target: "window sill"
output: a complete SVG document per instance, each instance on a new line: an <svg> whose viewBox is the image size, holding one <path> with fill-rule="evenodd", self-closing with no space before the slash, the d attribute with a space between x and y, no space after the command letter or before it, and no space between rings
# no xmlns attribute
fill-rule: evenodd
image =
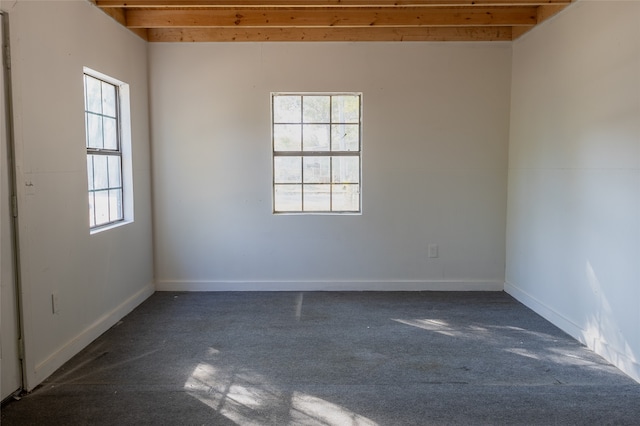
<svg viewBox="0 0 640 426"><path fill-rule="evenodd" d="M99 227L91 229L90 230L90 235L92 235L100 233L132 223L133 223L133 220L125 220L117 222L114 223Z"/></svg>

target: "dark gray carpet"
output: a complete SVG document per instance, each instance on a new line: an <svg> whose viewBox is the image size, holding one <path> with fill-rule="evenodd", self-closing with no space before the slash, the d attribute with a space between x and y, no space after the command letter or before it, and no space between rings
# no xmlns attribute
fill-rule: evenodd
<svg viewBox="0 0 640 426"><path fill-rule="evenodd" d="M65 365L31 394L2 408L1 425L70 425L87 424L132 425L293 425L483 425L640 425L640 385L504 293L378 292L332 292L286 293L157 293Z"/></svg>

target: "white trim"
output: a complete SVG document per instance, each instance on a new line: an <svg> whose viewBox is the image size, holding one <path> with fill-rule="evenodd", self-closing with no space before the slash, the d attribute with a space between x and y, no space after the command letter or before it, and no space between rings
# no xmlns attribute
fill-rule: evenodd
<svg viewBox="0 0 640 426"><path fill-rule="evenodd" d="M526 306L579 341L584 331L575 323L536 298L508 282L505 282L504 287L504 291Z"/></svg>
<svg viewBox="0 0 640 426"><path fill-rule="evenodd" d="M94 235L104 231L106 231L123 226L128 224L133 223L133 220L122 220L117 222L113 222L103 226L92 228L90 228L90 235Z"/></svg>
<svg viewBox="0 0 640 426"><path fill-rule="evenodd" d="M504 281L452 281L440 280L436 281L416 280L376 281L244 281L176 281L165 280L156 282L156 291L287 291L503 291Z"/></svg>
<svg viewBox="0 0 640 426"><path fill-rule="evenodd" d="M28 390L29 392L65 363L115 324L154 293L155 289L154 284L150 283L130 297L118 306L109 312L107 312L75 337L63 345L44 360L38 363L30 374L31 378L28 382Z"/></svg>
<svg viewBox="0 0 640 426"><path fill-rule="evenodd" d="M619 351L602 339L602 337L582 328L579 324L564 316L543 302L519 288L508 282L504 282L504 291L562 330L597 354L601 356L633 379L640 383L640 362Z"/></svg>
<svg viewBox="0 0 640 426"><path fill-rule="evenodd" d="M359 216L363 215L362 202L362 180L363 124L363 92L271 92L270 99L272 181L272 215L276 216L283 215L309 215L332 216L336 215ZM359 199L358 210L333 210L333 191L330 195L330 211L310 211L304 209L304 189L305 185L325 184L334 185L332 171L330 171L329 182L322 183L306 182L303 175L305 157L310 158L318 155L323 158L327 157L342 156L357 157L359 164L359 182L344 182L345 185L358 185L358 195ZM304 138L301 139L300 150L276 151L275 142L275 129L277 125L289 125L300 126L302 138L305 124L319 124L328 126L330 140L333 140L333 125L358 125L358 151L347 151L333 150L333 142L329 151L308 151L304 149ZM301 157L300 169L302 173L300 182L288 182L299 186L302 190L300 208L293 210L276 210L276 186L286 182L276 182L275 170L276 157ZM324 97L329 98L329 123L304 123L304 97ZM333 104L333 97L358 97L359 104L358 123L334 121L332 112ZM301 101L300 117L298 121L288 123L276 122L274 105L277 97L299 97Z"/></svg>
<svg viewBox="0 0 640 426"><path fill-rule="evenodd" d="M83 70L83 74L88 74L93 77L114 85L117 86L127 85L128 84L110 76L85 66L84 65Z"/></svg>
<svg viewBox="0 0 640 426"><path fill-rule="evenodd" d="M131 122L130 89L129 84L92 69L85 66L83 69L83 74L103 81L116 86L117 92L117 103L118 115L117 119L119 131L119 150L121 158L121 164L123 215L122 220L88 228L91 235L122 226L134 222L133 171L132 162L132 137ZM86 102L86 86L83 92ZM88 114L85 110L84 115Z"/></svg>

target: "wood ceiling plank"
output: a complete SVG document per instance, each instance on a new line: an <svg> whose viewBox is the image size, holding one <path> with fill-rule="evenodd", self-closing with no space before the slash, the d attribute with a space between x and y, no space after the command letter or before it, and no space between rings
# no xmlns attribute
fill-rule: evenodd
<svg viewBox="0 0 640 426"><path fill-rule="evenodd" d="M425 7L434 6L513 6L566 5L570 4L572 0L235 0L112 0L94 0L97 6L103 8L187 8L220 7L240 8L245 7L303 7L310 6L343 7L384 6L388 7L407 6L421 6Z"/></svg>
<svg viewBox="0 0 640 426"><path fill-rule="evenodd" d="M103 8L102 11L118 22L122 25L126 26L126 19L124 10L121 8Z"/></svg>
<svg viewBox="0 0 640 426"><path fill-rule="evenodd" d="M129 30L133 32L133 33L137 35L144 40L149 41L148 34L148 29L144 28L130 28Z"/></svg>
<svg viewBox="0 0 640 426"><path fill-rule="evenodd" d="M154 9L126 9L126 25L131 28L211 27L363 27L386 26L392 27L407 26L504 26L535 25L538 19L536 7L498 8L405 8L392 9L376 8L352 8L336 10L321 8L255 9L191 9L174 10Z"/></svg>
<svg viewBox="0 0 640 426"><path fill-rule="evenodd" d="M566 7L565 5L544 5L538 7L537 14L537 24L541 23L550 18L554 16Z"/></svg>
<svg viewBox="0 0 640 426"><path fill-rule="evenodd" d="M512 30L512 39L515 40L522 36L524 34L530 31L535 26L520 26L518 27L513 27Z"/></svg>
<svg viewBox="0 0 640 426"><path fill-rule="evenodd" d="M537 14L538 18L537 23L539 24L550 18L554 16L566 7L565 5L546 5L538 7ZM513 40L517 39L535 27L533 26L528 27L526 26L521 26L519 27L514 27L512 33Z"/></svg>
<svg viewBox="0 0 640 426"><path fill-rule="evenodd" d="M102 10L108 15L122 25L126 27L126 20L125 11L121 8L103 8ZM143 39L148 41L148 34L146 28L129 28L129 30Z"/></svg>
<svg viewBox="0 0 640 426"><path fill-rule="evenodd" d="M149 41L154 42L258 42L303 41L310 42L343 41L351 42L362 41L511 41L512 37L511 28L507 27L439 27L405 28L376 27L372 28L187 28L149 29Z"/></svg>

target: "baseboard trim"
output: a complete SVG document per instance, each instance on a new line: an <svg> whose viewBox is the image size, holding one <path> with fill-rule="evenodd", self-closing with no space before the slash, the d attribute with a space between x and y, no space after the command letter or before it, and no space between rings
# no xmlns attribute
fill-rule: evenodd
<svg viewBox="0 0 640 426"><path fill-rule="evenodd" d="M504 281L415 281L409 280L387 281L170 281L156 281L156 291L205 291L209 292L226 291L503 291Z"/></svg>
<svg viewBox="0 0 640 426"><path fill-rule="evenodd" d="M547 320L555 325L574 338L582 342L581 338L583 334L582 328L568 318L557 312L544 303L539 300L528 293L508 282L505 282L504 287L504 291Z"/></svg>
<svg viewBox="0 0 640 426"><path fill-rule="evenodd" d="M106 313L99 318L75 337L62 346L44 360L39 363L35 366L32 378L27 384L27 390L31 391L66 362L78 353L115 324L126 315L143 302L155 292L155 287L154 283L150 283L137 292L111 311Z"/></svg>
<svg viewBox="0 0 640 426"><path fill-rule="evenodd" d="M580 342L615 366L636 381L640 383L640 363L632 358L609 345L602 337L586 330L538 299L523 290L508 282L504 282L504 291L565 332Z"/></svg>

